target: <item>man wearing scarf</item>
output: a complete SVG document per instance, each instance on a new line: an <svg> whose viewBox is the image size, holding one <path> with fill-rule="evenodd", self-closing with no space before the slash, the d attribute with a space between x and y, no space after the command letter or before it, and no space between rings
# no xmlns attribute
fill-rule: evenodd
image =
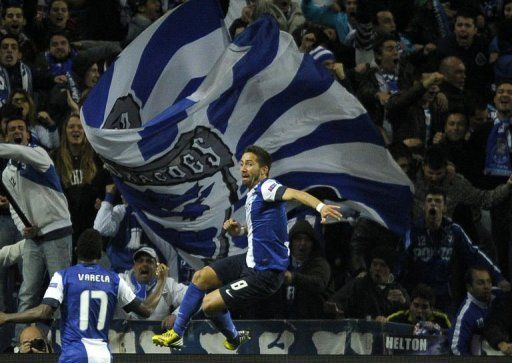
<svg viewBox="0 0 512 363"><path fill-rule="evenodd" d="M5 104L12 90L15 89L21 88L30 93L32 93L33 86L32 81L32 73L29 67L22 62L21 61L22 56L19 47L19 43L17 37L12 35L4 35L0 41L0 107Z"/></svg>
<svg viewBox="0 0 512 363"><path fill-rule="evenodd" d="M494 104L496 111L491 113L491 123L484 125L470 137L470 150L473 150L474 172L473 182L476 186L487 189L493 188L507 180L512 174L511 156L512 138L510 123L512 119L512 81L503 81L497 84L494 100ZM505 201L491 210L493 234L497 249L500 267L505 274L510 272L512 266L509 255L512 251L509 244L512 239L511 216L511 198Z"/></svg>
<svg viewBox="0 0 512 363"><path fill-rule="evenodd" d="M134 265L132 269L119 274L120 278L126 281L128 285L138 298L144 299L151 294L157 283L157 277L156 273L159 262L158 256L156 252L153 248L147 246L143 246L136 251L133 255L133 259ZM144 320L157 321L162 321L163 325L169 319L175 320L171 309L177 309L181 302L188 286L177 282L170 277L167 277L163 291L159 302L151 316ZM116 318L124 318L128 320L140 320L144 318L132 313L127 314L123 309L118 309L115 314ZM171 322L170 326L174 325Z"/></svg>

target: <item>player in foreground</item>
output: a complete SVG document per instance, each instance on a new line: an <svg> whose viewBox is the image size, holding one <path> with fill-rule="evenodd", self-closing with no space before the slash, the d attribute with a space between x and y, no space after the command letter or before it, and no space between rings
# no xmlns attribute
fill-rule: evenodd
<svg viewBox="0 0 512 363"><path fill-rule="evenodd" d="M158 281L154 292L143 301L138 299L124 280L120 279L115 272L108 271L96 264L101 257L102 239L98 232L93 229L87 229L81 235L77 243L76 251L78 260L78 264L54 273L42 302L39 306L20 313L7 314L0 311L0 325L10 322L32 322L51 319L56 309L60 306L61 316L61 325L60 329L62 345L62 352L59 359L59 363L86 363L90 361L101 363L110 363L112 359L108 344L108 333L110 324L113 318L116 304L120 304L126 311L131 311L145 317L149 317L158 303L164 286L168 268L161 263L157 268Z"/></svg>
<svg viewBox="0 0 512 363"><path fill-rule="evenodd" d="M229 350L235 350L243 343L250 339L249 332L236 330L229 312L230 308L270 296L278 290L283 282L284 274L289 264L289 256L286 211L284 202L293 200L315 209L320 213L324 224L327 217L342 219L337 206L327 205L308 193L283 186L273 179L268 178L271 165L271 158L268 152L260 147L254 145L246 148L242 156L240 167L242 182L248 189L245 207L247 225L243 226L232 218L225 222L223 228L233 236L248 235L248 253L228 257L203 268L195 273L181 304L179 313L172 329L160 335L152 336L153 343L160 346L167 346L179 350L183 344L183 337L189 320L200 308L210 318L217 329L226 336L224 347Z"/></svg>

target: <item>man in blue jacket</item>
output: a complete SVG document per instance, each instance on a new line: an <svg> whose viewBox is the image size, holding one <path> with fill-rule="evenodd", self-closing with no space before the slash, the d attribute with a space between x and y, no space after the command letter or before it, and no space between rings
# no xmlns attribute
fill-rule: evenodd
<svg viewBox="0 0 512 363"><path fill-rule="evenodd" d="M485 267L472 267L467 271L465 279L467 291L467 296L459 309L451 331L451 340L450 349L452 354L457 355L465 355L476 354L478 349L476 344L473 346L472 342L482 335L485 321L488 315L490 307L499 291L493 291L492 286L491 275Z"/></svg>
<svg viewBox="0 0 512 363"><path fill-rule="evenodd" d="M415 286L419 283L424 283L434 288L437 303L437 307L445 311L450 311L453 305L450 282L456 256L464 262L466 266L477 265L485 266L490 273L494 282L501 288L505 290L510 290L510 284L503 277L498 267L475 245L471 241L462 228L444 216L446 212L446 198L444 192L438 188L430 188L426 194L424 204L424 217L417 221L411 230L410 238L406 243L406 259L404 281L406 286Z"/></svg>

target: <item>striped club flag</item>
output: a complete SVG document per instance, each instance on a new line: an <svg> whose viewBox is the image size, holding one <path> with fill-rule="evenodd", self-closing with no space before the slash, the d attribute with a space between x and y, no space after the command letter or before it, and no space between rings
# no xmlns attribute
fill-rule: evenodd
<svg viewBox="0 0 512 363"><path fill-rule="evenodd" d="M399 234L405 233L409 226L412 197L412 184L385 149L383 141L361 104L308 55L300 53L290 35L281 31L272 16L263 15L231 43L227 39L221 13L215 0L191 0L152 25L124 51L91 92L82 110L85 129L90 142L106 163L124 197L137 213L139 221L157 246L163 250L171 245L192 262L194 257L209 259L220 257L237 250L222 230L224 220L233 215L243 223L243 206L246 190L241 184L238 162L246 145L257 144L269 151L274 159L270 176L290 187L306 190L317 187L329 187L344 204L363 213Z"/></svg>

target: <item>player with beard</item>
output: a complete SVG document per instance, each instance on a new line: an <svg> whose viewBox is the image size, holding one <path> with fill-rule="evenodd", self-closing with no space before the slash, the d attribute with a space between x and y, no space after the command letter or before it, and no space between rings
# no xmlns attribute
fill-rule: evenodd
<svg viewBox="0 0 512 363"><path fill-rule="evenodd" d="M24 311L36 305L40 300L37 294L41 290L45 271L49 272L50 276L56 272L69 266L71 262L71 239L72 229L67 201L62 189L54 164L47 152L41 147L31 144L29 140L28 123L20 114L13 113L6 121L6 143L0 143L0 158L10 159L2 175L3 184L30 224L23 223L21 218L11 206L11 214L16 226L22 235L26 239L22 254L23 262L23 281L20 289L18 311ZM17 331L21 331L21 327L17 327Z"/></svg>
<svg viewBox="0 0 512 363"><path fill-rule="evenodd" d="M437 303L437 307L445 311L453 310L453 304L450 283L456 256L468 265L478 265L485 266L490 272L494 282L504 290L510 290L510 284L503 277L498 267L475 245L471 241L461 227L445 217L446 209L446 196L442 190L434 187L427 191L424 203L424 217L416 221L411 231L410 238L407 242L406 251L406 263L404 277L404 281L407 287L413 287L420 283L427 284L434 289Z"/></svg>
<svg viewBox="0 0 512 363"><path fill-rule="evenodd" d="M260 147L253 145L245 149L240 162L240 170L243 184L248 190L246 198L246 227L233 219L228 219L222 227L232 236L248 235L248 250L246 254L235 255L215 262L196 272L180 306L180 311L172 329L161 335L153 335L153 342L157 345L179 348L183 345L183 336L190 318L201 308L212 321L218 330L226 336L224 347L229 350L236 350L240 344L250 339L248 331L240 331L235 328L228 309L262 299L275 293L283 283L285 272L289 265L289 255L286 211L285 202L292 200L316 209L321 215L323 223L329 217L340 219L341 215L337 206L327 205L308 193L283 186L275 180L269 178L271 159L269 153Z"/></svg>

